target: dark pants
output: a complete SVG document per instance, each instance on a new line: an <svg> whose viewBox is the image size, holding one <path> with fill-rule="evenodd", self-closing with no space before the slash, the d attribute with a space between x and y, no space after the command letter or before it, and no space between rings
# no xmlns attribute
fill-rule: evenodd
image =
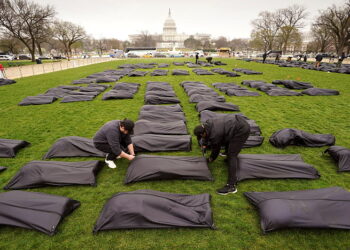
<svg viewBox="0 0 350 250"><path fill-rule="evenodd" d="M228 173L228 179L227 183L230 185L236 185L237 180L238 160L238 155L243 147L250 134L250 129L249 125L247 125L249 126L244 128L243 132L233 137L230 142L227 146L227 153Z"/></svg>
<svg viewBox="0 0 350 250"><path fill-rule="evenodd" d="M94 143L94 146L101 151L108 154L106 159L108 160L112 160L112 161L116 159L117 155L113 153L113 152L109 144L107 143ZM128 146L122 145L121 146L121 150L125 152L128 152L127 147Z"/></svg>

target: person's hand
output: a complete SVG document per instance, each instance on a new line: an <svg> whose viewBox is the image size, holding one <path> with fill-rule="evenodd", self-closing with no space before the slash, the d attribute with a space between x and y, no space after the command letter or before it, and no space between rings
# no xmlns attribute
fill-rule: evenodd
<svg viewBox="0 0 350 250"><path fill-rule="evenodd" d="M133 155L129 155L128 160L131 161L136 157Z"/></svg>

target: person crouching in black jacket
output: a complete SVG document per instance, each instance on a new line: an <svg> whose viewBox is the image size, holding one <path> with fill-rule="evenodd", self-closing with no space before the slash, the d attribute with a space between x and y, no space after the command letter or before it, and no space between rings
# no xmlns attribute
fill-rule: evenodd
<svg viewBox="0 0 350 250"><path fill-rule="evenodd" d="M194 133L197 137L199 143L203 151L204 150L209 147L211 148L211 155L207 160L209 163L214 161L219 154L221 147L225 147L227 153L228 173L228 180L226 185L222 188L217 190L217 194L224 195L237 192L236 184L237 182L237 178L236 174L238 166L238 155L243 147L250 134L250 127L244 117L237 115L233 116L225 116L223 117L210 119L205 123L198 126L194 129Z"/></svg>

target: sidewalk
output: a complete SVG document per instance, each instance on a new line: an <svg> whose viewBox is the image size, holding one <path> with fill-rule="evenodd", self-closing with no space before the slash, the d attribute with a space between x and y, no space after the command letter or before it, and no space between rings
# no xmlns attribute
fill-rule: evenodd
<svg viewBox="0 0 350 250"><path fill-rule="evenodd" d="M25 77L58 71L84 66L94 64L111 61L116 59L108 57L109 58L97 58L79 59L75 59L57 62L38 64L6 68L4 70L4 75L9 79L15 79Z"/></svg>

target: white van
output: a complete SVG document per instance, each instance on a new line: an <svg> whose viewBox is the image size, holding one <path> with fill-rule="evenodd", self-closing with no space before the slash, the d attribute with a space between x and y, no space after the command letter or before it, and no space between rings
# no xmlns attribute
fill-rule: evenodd
<svg viewBox="0 0 350 250"><path fill-rule="evenodd" d="M9 55L0 55L0 61L14 60L14 57Z"/></svg>

